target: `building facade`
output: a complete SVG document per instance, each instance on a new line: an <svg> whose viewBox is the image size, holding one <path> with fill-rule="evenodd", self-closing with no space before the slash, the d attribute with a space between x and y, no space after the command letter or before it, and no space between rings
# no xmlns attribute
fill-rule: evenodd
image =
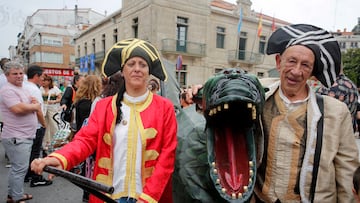
<svg viewBox="0 0 360 203"><path fill-rule="evenodd" d="M339 43L339 44L341 51L341 52L345 52L349 49L356 49L360 48L360 16L358 19L358 22L351 31L348 31L346 28L342 30L337 30L336 32L332 32L332 33L335 37Z"/></svg>
<svg viewBox="0 0 360 203"><path fill-rule="evenodd" d="M253 11L250 0L238 0L236 5L220 0L123 0L121 9L115 12L101 21L85 30L75 37L75 46L76 64L82 72L100 74L102 62L106 53L116 41L127 38L138 38L149 41L159 49L163 59L174 63L174 68L182 86L202 83L215 73L225 68L234 67L239 67L250 73L254 74L260 77L267 77L269 70L275 67L274 57L265 55L266 43L274 28L289 24L284 21ZM177 59L181 54L182 66L178 71L175 67ZM239 21L241 25L238 30ZM257 31L261 28L261 32Z"/></svg>
<svg viewBox="0 0 360 203"><path fill-rule="evenodd" d="M40 9L38 10L26 19L23 32L18 35L18 44L16 48L16 55L22 59L25 65L38 65L44 68L45 73L53 76L55 82L59 84L70 80L73 74L73 69L75 66L75 49L74 38L75 34L98 22L105 17L105 16L89 9L78 9L76 6L75 9Z"/></svg>

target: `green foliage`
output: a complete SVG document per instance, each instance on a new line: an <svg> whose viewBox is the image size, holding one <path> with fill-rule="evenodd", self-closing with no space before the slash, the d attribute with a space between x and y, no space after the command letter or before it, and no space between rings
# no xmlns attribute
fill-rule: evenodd
<svg viewBox="0 0 360 203"><path fill-rule="evenodd" d="M359 87L360 85L360 49L350 49L345 52L347 53L342 53L342 59L344 70L344 74L348 77Z"/></svg>

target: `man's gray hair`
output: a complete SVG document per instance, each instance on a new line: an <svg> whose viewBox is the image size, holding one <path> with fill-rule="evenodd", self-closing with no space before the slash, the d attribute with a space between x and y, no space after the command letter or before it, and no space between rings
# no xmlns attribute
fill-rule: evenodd
<svg viewBox="0 0 360 203"><path fill-rule="evenodd" d="M16 61L8 61L10 62L6 62L4 65L3 72L4 70L5 75L8 75L11 69L20 69L24 70L24 67L20 62Z"/></svg>

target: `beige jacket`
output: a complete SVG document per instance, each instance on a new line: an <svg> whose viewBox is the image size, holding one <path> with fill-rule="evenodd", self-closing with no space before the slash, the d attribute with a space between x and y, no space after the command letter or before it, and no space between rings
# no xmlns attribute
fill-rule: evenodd
<svg viewBox="0 0 360 203"><path fill-rule="evenodd" d="M324 117L323 140L317 182L315 192L315 197L314 202L338 202L343 203L354 202L352 191L352 180L353 174L359 164L358 150L352 126L351 116L345 104L331 97L324 96ZM307 135L308 135L303 163L300 174L300 181L299 185L300 189L301 202L310 202L309 197L313 166L314 154L316 144L317 124L321 116L319 108L316 101L316 97L315 93L311 91L307 109ZM266 94L266 99L273 95L279 87L279 81L269 85L264 85L270 89Z"/></svg>

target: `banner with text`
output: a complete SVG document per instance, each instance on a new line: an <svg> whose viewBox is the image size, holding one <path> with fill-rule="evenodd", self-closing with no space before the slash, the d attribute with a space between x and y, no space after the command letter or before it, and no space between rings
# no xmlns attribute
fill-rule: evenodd
<svg viewBox="0 0 360 203"><path fill-rule="evenodd" d="M51 76L73 76L73 74L74 74L72 69L67 69L51 68L43 68L45 74L47 74Z"/></svg>

